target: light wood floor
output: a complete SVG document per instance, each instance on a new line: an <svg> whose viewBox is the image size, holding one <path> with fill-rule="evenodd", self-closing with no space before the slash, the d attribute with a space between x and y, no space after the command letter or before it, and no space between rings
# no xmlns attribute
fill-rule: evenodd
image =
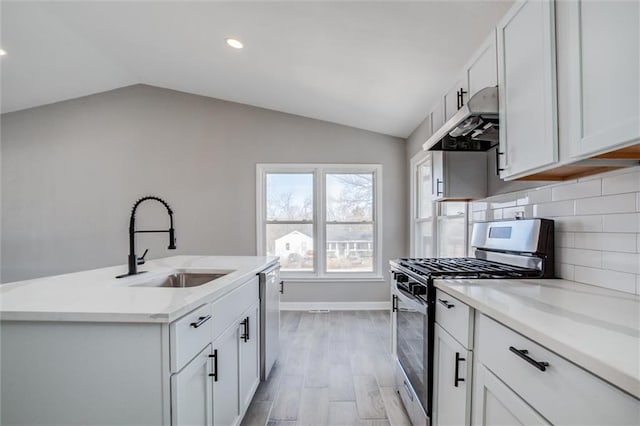
<svg viewBox="0 0 640 426"><path fill-rule="evenodd" d="M281 315L281 352L268 381L261 383L243 421L242 426L266 425L327 425L336 426L359 425L411 425L394 387L393 366L389 351L390 331L388 311L334 311L327 313L317 313L284 311Z"/></svg>

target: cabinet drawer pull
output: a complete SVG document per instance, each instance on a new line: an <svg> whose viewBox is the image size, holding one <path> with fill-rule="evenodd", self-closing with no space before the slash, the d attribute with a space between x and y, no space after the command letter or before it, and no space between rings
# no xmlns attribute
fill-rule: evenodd
<svg viewBox="0 0 640 426"><path fill-rule="evenodd" d="M436 179L436 196L439 196L444 195L444 192L440 190L440 185L444 183L443 180L439 179Z"/></svg>
<svg viewBox="0 0 640 426"><path fill-rule="evenodd" d="M456 305L448 303L448 300L440 299L438 299L439 303L440 303L446 307L448 309L450 309L454 307Z"/></svg>
<svg viewBox="0 0 640 426"><path fill-rule="evenodd" d="M459 375L459 363L462 361L466 361L466 359L461 357L459 352L456 352L455 361L454 385L453 386L458 387L459 382L464 382L465 380L464 378L460 378Z"/></svg>
<svg viewBox="0 0 640 426"><path fill-rule="evenodd" d="M190 326L194 328L198 328L201 326L210 319L211 319L211 315L205 315L207 316L202 316L198 318L198 321L191 323Z"/></svg>
<svg viewBox="0 0 640 426"><path fill-rule="evenodd" d="M209 377L213 377L215 382L219 381L218 380L218 364L217 349L215 349L213 354L207 355L210 357L208 358L213 358L214 364L213 371L214 372L209 374Z"/></svg>
<svg viewBox="0 0 640 426"><path fill-rule="evenodd" d="M241 339L245 342L246 342L250 339L249 330L249 317L246 317L245 319L241 321L241 325L242 325L244 329L242 334L241 335Z"/></svg>
<svg viewBox="0 0 640 426"><path fill-rule="evenodd" d="M281 294L284 294L284 282L282 279L280 282L280 290L279 290Z"/></svg>
<svg viewBox="0 0 640 426"><path fill-rule="evenodd" d="M538 361L535 360L528 355L528 350L524 349L518 349L510 345L509 350L541 371L546 371L546 367L550 366L548 362Z"/></svg>

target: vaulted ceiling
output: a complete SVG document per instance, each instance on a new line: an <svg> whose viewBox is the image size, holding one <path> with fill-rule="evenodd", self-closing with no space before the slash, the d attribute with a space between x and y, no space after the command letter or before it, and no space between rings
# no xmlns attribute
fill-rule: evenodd
<svg viewBox="0 0 640 426"><path fill-rule="evenodd" d="M143 83L248 104L402 137L406 137L420 122L446 86L511 5L510 1L345 2L271 1L246 2L138 1L31 2L2 0L0 46L8 53L1 58L2 112L9 112L87 95L133 84ZM246 47L235 51L223 41L230 35L239 38Z"/></svg>

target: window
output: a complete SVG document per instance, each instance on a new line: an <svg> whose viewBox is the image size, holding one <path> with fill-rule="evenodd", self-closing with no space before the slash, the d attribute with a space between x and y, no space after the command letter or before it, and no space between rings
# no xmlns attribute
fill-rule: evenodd
<svg viewBox="0 0 640 426"><path fill-rule="evenodd" d="M370 165L258 164L257 169L257 215L258 251L260 255L279 256L283 275L312 279L327 278L356 278L381 276L380 236L381 222L380 215L381 197L379 183L381 176L381 165Z"/></svg>
<svg viewBox="0 0 640 426"><path fill-rule="evenodd" d="M421 152L412 158L411 163L412 176L411 181L411 257L434 257L434 223L433 219L434 213L434 204L432 200L432 171L431 156L425 152Z"/></svg>
<svg viewBox="0 0 640 426"><path fill-rule="evenodd" d="M440 202L438 208L437 228L438 242L438 257L465 257L467 252L466 248L467 234L467 202Z"/></svg>

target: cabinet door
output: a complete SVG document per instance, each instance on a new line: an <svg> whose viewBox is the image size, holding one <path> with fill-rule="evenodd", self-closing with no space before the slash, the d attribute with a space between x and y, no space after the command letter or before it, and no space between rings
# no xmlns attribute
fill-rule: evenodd
<svg viewBox="0 0 640 426"><path fill-rule="evenodd" d="M569 103L575 113L568 119L573 131L569 143L573 144L572 154L579 157L588 154L595 154L640 141L640 3L636 1L575 1L561 6L571 8L566 18L558 25L568 26L568 48L569 74L567 79L570 96Z"/></svg>
<svg viewBox="0 0 640 426"><path fill-rule="evenodd" d="M431 119L431 134L435 133L436 131L440 129L445 122L444 108L441 100L434 108L430 113Z"/></svg>
<svg viewBox="0 0 640 426"><path fill-rule="evenodd" d="M442 328L436 323L434 339L435 370L434 379L434 413L436 426L450 425L455 426L469 425L471 413L471 380L472 352L467 350Z"/></svg>
<svg viewBox="0 0 640 426"><path fill-rule="evenodd" d="M259 374L260 355L259 334L259 305L257 302L244 313L240 330L239 356L240 362L239 368L240 388L240 402L241 412L249 405L260 379Z"/></svg>
<svg viewBox="0 0 640 426"><path fill-rule="evenodd" d="M171 376L172 425L177 426L185 425L192 426L212 426L212 407L213 399L212 395L211 364L211 345L209 345L178 373Z"/></svg>
<svg viewBox="0 0 640 426"><path fill-rule="evenodd" d="M445 111L444 116L444 122L447 122L462 106L468 99L468 95L467 82L465 77L461 76L447 92L444 96L444 107Z"/></svg>
<svg viewBox="0 0 640 426"><path fill-rule="evenodd" d="M548 0L525 0L517 3L498 25L498 61L500 140L501 158L502 178L516 178L525 176L530 172L556 162L558 155L557 131L555 43L554 3Z"/></svg>
<svg viewBox="0 0 640 426"><path fill-rule="evenodd" d="M467 68L468 92L468 96L471 97L480 90L489 87L497 85L497 62L496 39L496 34L493 30L491 34L487 39L470 62Z"/></svg>
<svg viewBox="0 0 640 426"><path fill-rule="evenodd" d="M213 413L214 425L234 425L238 419L239 413L239 373L238 364L239 327L235 323L221 334L213 343L213 349L215 357L215 376L213 386Z"/></svg>
<svg viewBox="0 0 640 426"><path fill-rule="evenodd" d="M473 411L473 423L479 426L502 425L549 425L551 424L532 408L515 393L503 383L482 364L478 364L475 380L475 389Z"/></svg>
<svg viewBox="0 0 640 426"><path fill-rule="evenodd" d="M432 163L432 200L437 201L443 199L445 196L445 168L444 159L445 153L442 151L434 151L431 153Z"/></svg>

